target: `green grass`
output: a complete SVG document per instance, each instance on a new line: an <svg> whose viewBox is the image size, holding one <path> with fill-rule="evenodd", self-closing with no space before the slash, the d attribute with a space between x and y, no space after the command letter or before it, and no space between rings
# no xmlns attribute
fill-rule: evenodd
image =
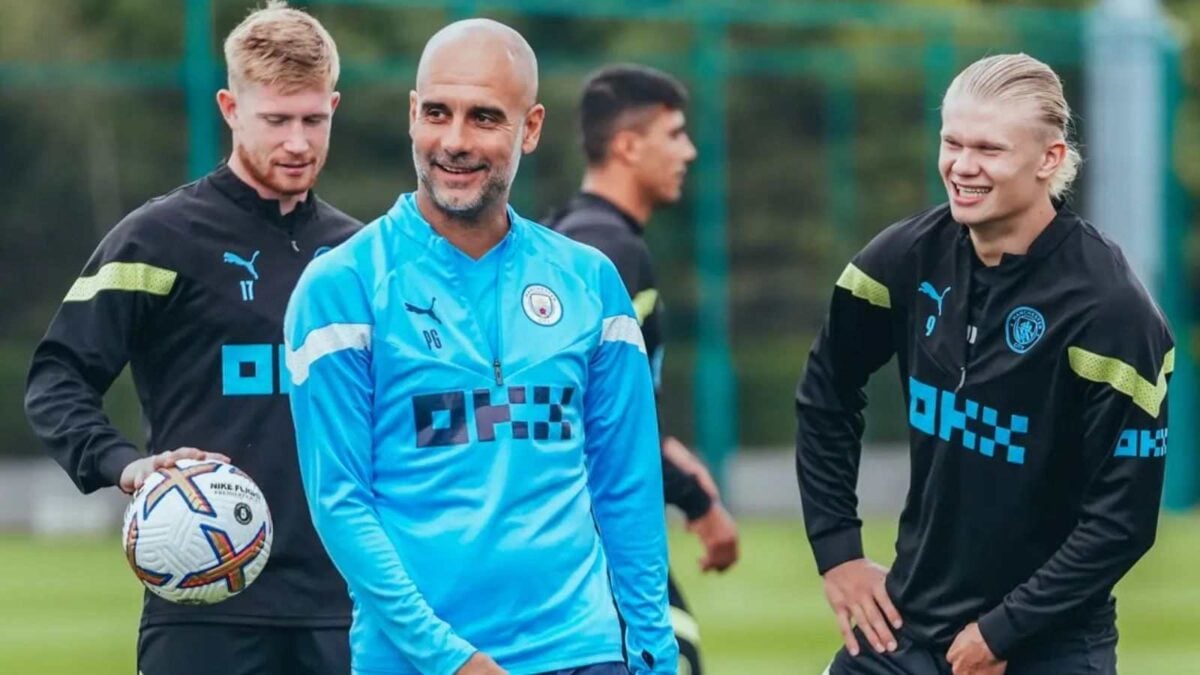
<svg viewBox="0 0 1200 675"><path fill-rule="evenodd" d="M124 563L116 535L99 539L41 540L19 535L0 535L0 673L51 675L127 675L132 672L138 615L141 603L140 588ZM694 538L682 532L671 533L675 571L701 625L707 669L714 675L791 675L821 672L840 642L827 608L799 522L746 521L742 523L743 561L726 575L699 575L694 564L700 550ZM1118 588L1121 639L1119 651L1121 673L1169 675L1200 672L1200 643L1195 634L1200 625L1200 517L1164 517L1157 546ZM868 553L880 561L889 559L895 524L876 520L865 529Z"/></svg>

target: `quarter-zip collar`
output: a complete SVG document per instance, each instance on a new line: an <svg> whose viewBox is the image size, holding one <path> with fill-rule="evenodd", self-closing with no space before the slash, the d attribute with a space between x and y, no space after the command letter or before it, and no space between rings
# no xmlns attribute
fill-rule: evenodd
<svg viewBox="0 0 1200 675"><path fill-rule="evenodd" d="M246 183L234 173L227 163L223 163L207 177L215 188L241 207L292 236L299 227L312 219L316 213L316 194L311 188L303 201L299 202L291 212L285 215L281 213L279 200L263 199L254 188Z"/></svg>

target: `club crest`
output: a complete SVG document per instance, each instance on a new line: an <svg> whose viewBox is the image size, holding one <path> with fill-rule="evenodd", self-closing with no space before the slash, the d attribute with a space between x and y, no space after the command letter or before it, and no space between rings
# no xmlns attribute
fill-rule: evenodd
<svg viewBox="0 0 1200 675"><path fill-rule="evenodd" d="M557 324L562 319L562 307L558 296L546 286L538 284L533 284L526 287L522 295L522 305L524 312L529 319L540 326L551 326Z"/></svg>
<svg viewBox="0 0 1200 675"><path fill-rule="evenodd" d="M1038 310L1023 306L1015 309L1007 316L1005 327L1007 344L1012 351L1018 354L1023 354L1033 347L1045 332L1046 324L1044 317Z"/></svg>

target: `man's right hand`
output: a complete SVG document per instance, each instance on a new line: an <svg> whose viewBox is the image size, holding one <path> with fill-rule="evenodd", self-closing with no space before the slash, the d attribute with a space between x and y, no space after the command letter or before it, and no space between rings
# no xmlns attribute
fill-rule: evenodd
<svg viewBox="0 0 1200 675"><path fill-rule="evenodd" d="M203 451L193 447L182 447L171 451L167 451L136 460L127 465L122 472L118 486L124 493L131 494L141 487L145 480L158 469L175 466L178 460L184 459L201 460L214 460L229 463L230 458L220 453Z"/></svg>
<svg viewBox="0 0 1200 675"><path fill-rule="evenodd" d="M456 675L508 675L508 672L502 668L493 660L487 655L480 651L476 651L471 657L456 673Z"/></svg>
<svg viewBox="0 0 1200 675"><path fill-rule="evenodd" d="M885 588L886 569L865 558L844 562L826 571L824 575L824 588L828 601L836 616L847 649L852 656L858 656L859 646L852 627L856 624L877 652L894 651L898 646L889 626L898 629L903 623Z"/></svg>

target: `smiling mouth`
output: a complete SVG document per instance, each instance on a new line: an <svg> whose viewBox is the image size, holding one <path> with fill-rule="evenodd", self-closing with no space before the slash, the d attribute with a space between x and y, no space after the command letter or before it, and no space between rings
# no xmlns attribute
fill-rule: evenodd
<svg viewBox="0 0 1200 675"><path fill-rule="evenodd" d="M464 167L447 165L435 162L432 164L440 170L453 175L469 175L483 170L484 166Z"/></svg>
<svg viewBox="0 0 1200 675"><path fill-rule="evenodd" d="M966 197L981 197L990 193L992 189L991 187L972 186L967 186L956 183L952 183L955 189L956 194Z"/></svg>

